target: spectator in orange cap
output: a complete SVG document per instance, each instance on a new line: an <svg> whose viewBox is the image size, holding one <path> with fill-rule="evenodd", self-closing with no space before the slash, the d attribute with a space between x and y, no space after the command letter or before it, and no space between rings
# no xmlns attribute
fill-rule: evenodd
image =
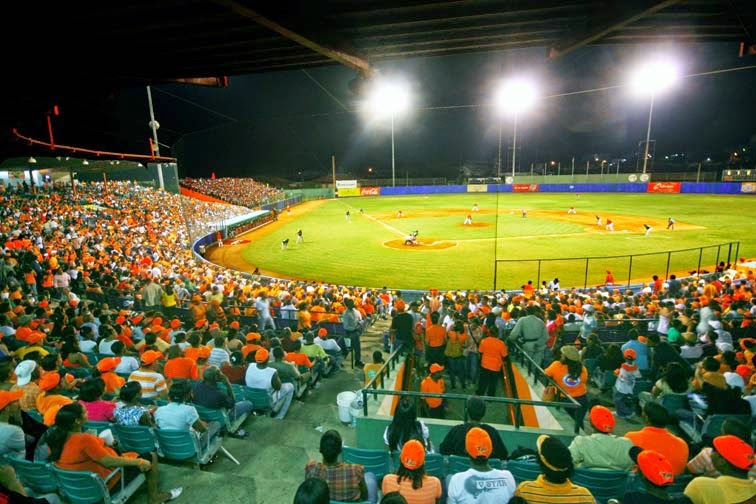
<svg viewBox="0 0 756 504"><path fill-rule="evenodd" d="M684 493L695 504L746 503L754 502L756 498L756 481L749 478L748 473L754 463L754 449L750 444L733 435L724 435L714 438L713 442L712 463L717 471L723 475L716 478L701 476L692 480L685 489Z"/></svg>
<svg viewBox="0 0 756 504"><path fill-rule="evenodd" d="M42 392L38 396L36 402L37 409L43 416L43 423L48 426L54 425L55 420L55 416L58 410L63 406L74 402L71 398L60 394L61 386L61 377L58 372L52 371L44 374L39 381L39 386Z"/></svg>
<svg viewBox="0 0 756 504"><path fill-rule="evenodd" d="M174 378L195 380L199 379L199 375L195 361L184 356L179 345L172 345L168 350L166 358L167 360L163 369L163 374L166 379L174 380Z"/></svg>
<svg viewBox="0 0 756 504"><path fill-rule="evenodd" d="M121 362L121 357L106 357L97 362L96 367L100 374L100 377L103 381L105 385L104 393L117 395L126 380L122 377L116 374L115 370Z"/></svg>
<svg viewBox="0 0 756 504"><path fill-rule="evenodd" d="M24 393L22 390L8 391L2 390L0 393L0 436L3 440L0 444L0 456L9 456L22 459L26 459L26 437L24 431L21 427L23 423L19 401Z"/></svg>
<svg viewBox="0 0 756 504"><path fill-rule="evenodd" d="M416 440L411 440L404 444L399 458L400 464L395 474L386 474L382 481L382 491L384 495L391 492L397 491L404 496L408 504L436 504L442 495L442 485L438 478L426 474L424 465L425 461L425 449L422 443Z"/></svg>
<svg viewBox="0 0 756 504"><path fill-rule="evenodd" d="M516 486L515 480L510 471L492 468L489 463L493 447L489 434L484 430L478 427L474 427L467 432L465 439L465 448L470 460L470 468L465 471L456 473L450 478L448 486L448 504L459 504L471 502L502 503L509 502L514 494Z"/></svg>
<svg viewBox="0 0 756 504"><path fill-rule="evenodd" d="M154 350L147 350L140 356L140 368L136 371L132 372L127 381L138 381L142 387L142 396L146 399L153 399L157 398L168 399L168 386L164 376L160 373L156 371L160 359L164 357L161 352Z"/></svg>
<svg viewBox="0 0 756 504"><path fill-rule="evenodd" d="M604 406L598 405L592 407L589 416L591 425L595 432L593 434L576 436L572 441L569 448L575 467L624 471L632 471L634 464L629 455L629 450L634 446L628 438L614 436L613 432L615 425L615 419L612 411Z"/></svg>
<svg viewBox="0 0 756 504"><path fill-rule="evenodd" d="M669 495L668 488L674 481L674 476L671 464L664 455L652 450L646 450L633 446L630 451L630 457L637 463L638 473L644 483L642 489L626 492L622 499L622 504L655 504L659 503L682 504L691 504L687 497L673 497Z"/></svg>
<svg viewBox="0 0 756 504"><path fill-rule="evenodd" d="M480 367L479 380L476 395L480 396L484 395L495 396L498 382L501 381L501 372L504 364L504 360L508 355L507 345L487 328L483 326L484 336L479 345L480 359Z"/></svg>
<svg viewBox="0 0 756 504"><path fill-rule="evenodd" d="M632 348L628 348L623 351L623 356L625 360L614 372L617 377L614 387L613 398L617 416L621 418L628 419L634 415L633 406L631 401L634 396L634 389L636 380L640 378L641 374L636 363L636 352Z"/></svg>
<svg viewBox="0 0 756 504"><path fill-rule="evenodd" d="M261 389L267 392L273 406L273 411L278 419L282 419L286 414L293 398L295 388L293 384L289 383L282 383L276 370L269 366L268 363L270 356L269 352L266 348L262 347L255 352L255 363L248 366L245 378L246 387Z"/></svg>
<svg viewBox="0 0 756 504"><path fill-rule="evenodd" d="M424 393L430 393L441 394L445 393L445 383L443 377L444 366L437 363L432 363L429 368L430 374L423 379L420 386L420 391ZM446 404L444 398L430 397L422 397L426 407L427 417L445 419Z"/></svg>

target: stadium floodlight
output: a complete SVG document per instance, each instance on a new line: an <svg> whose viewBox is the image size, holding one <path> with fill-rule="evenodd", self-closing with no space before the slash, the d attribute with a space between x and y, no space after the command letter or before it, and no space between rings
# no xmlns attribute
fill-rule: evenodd
<svg viewBox="0 0 756 504"><path fill-rule="evenodd" d="M538 99L538 91L536 86L529 80L522 78L512 78L504 81L496 92L494 99L495 106L500 116L498 161L497 172L497 176L501 177L501 136L502 132L501 119L504 115L512 115L514 124L513 143L512 176L514 179L516 166L517 128L518 116L532 108Z"/></svg>
<svg viewBox="0 0 756 504"><path fill-rule="evenodd" d="M649 152L650 136L653 112L653 108L656 95L673 87L680 80L680 72L679 67L674 61L666 59L656 59L645 63L634 71L630 80L631 89L637 94L643 96L650 96L650 104L643 162L643 174L647 174L647 164L649 157Z"/></svg>
<svg viewBox="0 0 756 504"><path fill-rule="evenodd" d="M379 80L375 82L370 90L367 103L369 111L373 117L380 119L385 119L390 118L391 124L392 179L392 186L395 186L395 151L394 128L395 118L405 113L409 108L411 100L410 96L409 87L406 83L393 80Z"/></svg>

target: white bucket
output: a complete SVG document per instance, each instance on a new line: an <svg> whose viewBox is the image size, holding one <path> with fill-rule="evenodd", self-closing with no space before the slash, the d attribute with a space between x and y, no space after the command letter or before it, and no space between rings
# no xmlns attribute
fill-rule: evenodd
<svg viewBox="0 0 756 504"><path fill-rule="evenodd" d="M363 415L363 403L361 395L362 394L356 393L354 398L350 405L350 413L352 417L352 421L354 422L356 418L357 418Z"/></svg>
<svg viewBox="0 0 756 504"><path fill-rule="evenodd" d="M338 394L337 397L338 412L340 421L346 423L351 423L352 419L350 409L352 401L356 398L356 394L351 391L345 391Z"/></svg>

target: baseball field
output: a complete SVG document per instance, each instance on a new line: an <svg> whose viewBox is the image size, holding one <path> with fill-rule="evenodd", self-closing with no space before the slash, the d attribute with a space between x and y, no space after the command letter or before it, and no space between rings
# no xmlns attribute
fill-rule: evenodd
<svg viewBox="0 0 756 504"><path fill-rule="evenodd" d="M756 256L755 230L756 198L748 196L666 194L546 193L470 193L466 194L332 199L307 202L281 214L279 221L225 243L225 247L210 250L208 260L248 273L258 267L263 275L321 281L338 284L411 289L493 289L496 269L496 289L518 289L526 282L559 278L561 287L603 284L607 268L613 271L616 284L647 281L655 274L664 275L669 260L669 272L687 273L701 264L701 269L712 270L719 259ZM740 241L739 251L716 245ZM417 230L416 244L405 244L407 236ZM297 243L297 229L301 229L304 240ZM674 229L668 229L668 218L674 218ZM614 230L605 228L611 219ZM289 239L285 248L281 240ZM652 227L647 235L645 225ZM464 224L469 215L472 222Z"/></svg>

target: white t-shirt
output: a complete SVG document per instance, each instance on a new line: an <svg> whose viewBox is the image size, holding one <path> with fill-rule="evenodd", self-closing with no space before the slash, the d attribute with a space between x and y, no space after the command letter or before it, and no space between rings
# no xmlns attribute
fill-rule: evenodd
<svg viewBox="0 0 756 504"><path fill-rule="evenodd" d="M516 487L515 479L509 471L494 469L484 472L471 468L466 471L454 474L449 483L447 504L492 504L507 503L514 494Z"/></svg>
<svg viewBox="0 0 756 504"><path fill-rule="evenodd" d="M134 357L130 356L121 356L121 361L115 369L116 373L130 374L135 371L139 369L139 364L138 360Z"/></svg>
<svg viewBox="0 0 756 504"><path fill-rule="evenodd" d="M268 367L261 369L255 364L248 367L245 377L245 382L247 387L267 390L270 395L273 391L272 382L273 375L277 372L274 368Z"/></svg>
<svg viewBox="0 0 756 504"><path fill-rule="evenodd" d="M154 414L154 418L158 428L163 429L190 430L199 417L197 410L192 405L170 402L169 404L157 408Z"/></svg>

